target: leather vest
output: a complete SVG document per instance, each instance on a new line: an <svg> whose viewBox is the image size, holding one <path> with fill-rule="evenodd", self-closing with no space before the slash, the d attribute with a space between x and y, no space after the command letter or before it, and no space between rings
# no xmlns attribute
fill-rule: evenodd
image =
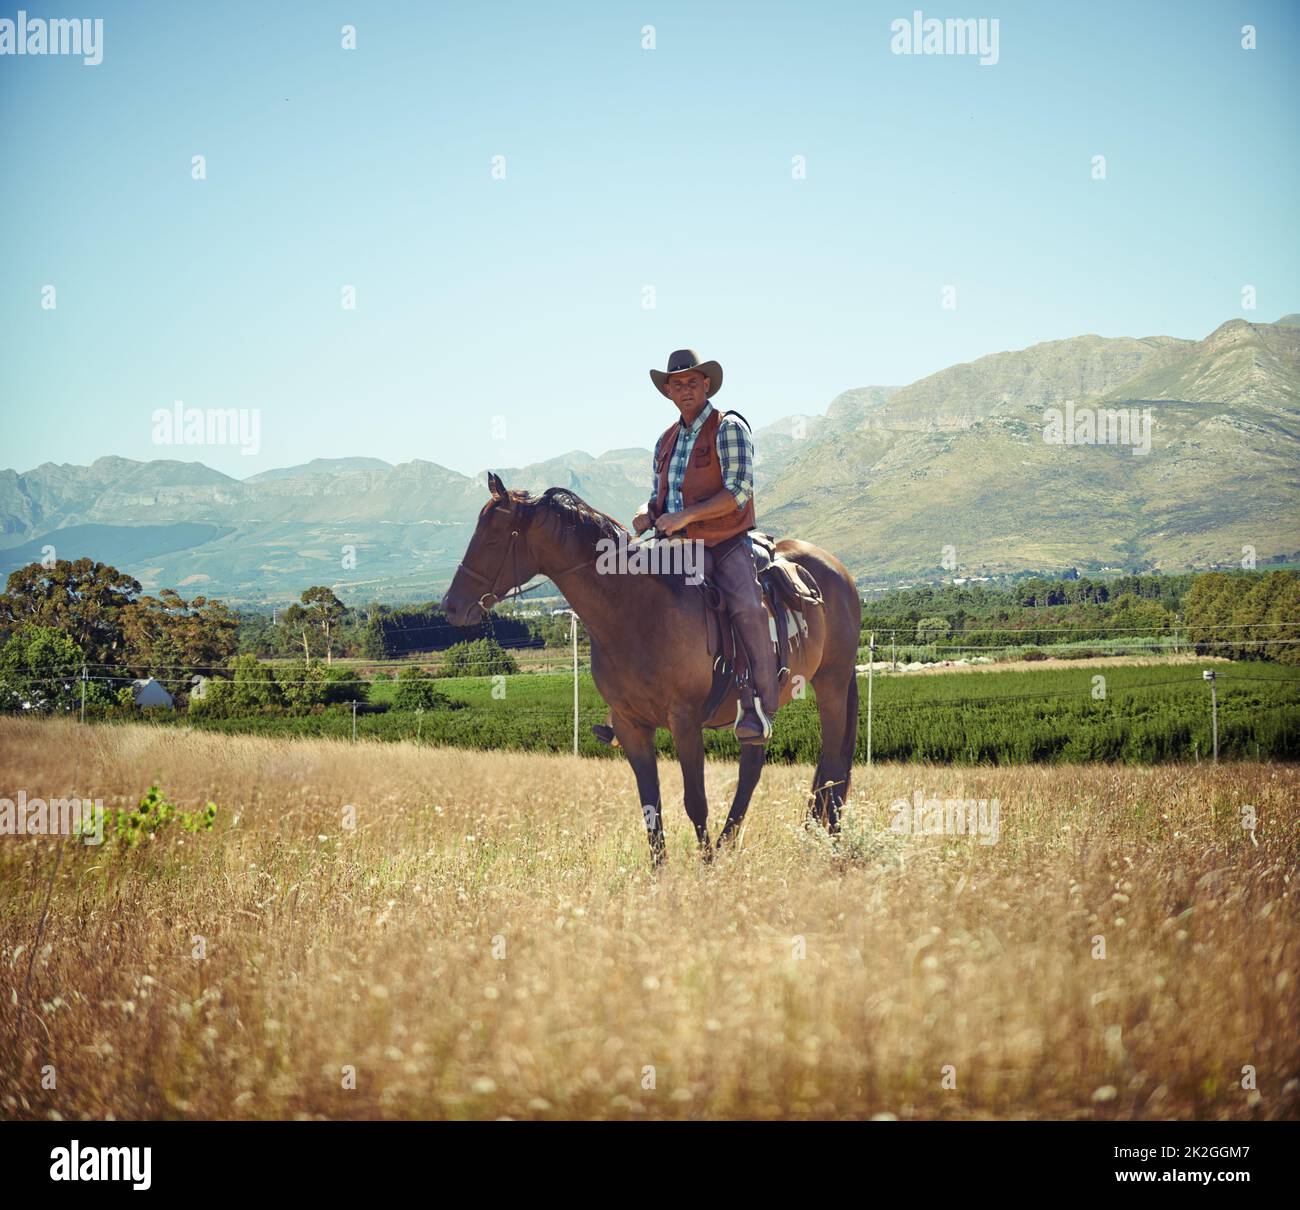
<svg viewBox="0 0 1300 1210"><path fill-rule="evenodd" d="M717 450L717 435L721 414L715 407L699 432L687 464L682 484L683 505L689 506L711 498L724 488L721 466ZM702 540L708 547L756 527L754 499L752 493L744 508L734 508L732 513L719 518L689 523L684 532L685 538ZM655 466L658 483L656 502L657 513L663 513L667 499L669 468L681 428L680 422L674 422L659 439L659 456Z"/></svg>

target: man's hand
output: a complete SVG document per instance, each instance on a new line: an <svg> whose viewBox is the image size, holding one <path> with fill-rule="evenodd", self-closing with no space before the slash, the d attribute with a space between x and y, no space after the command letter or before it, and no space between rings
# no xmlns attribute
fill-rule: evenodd
<svg viewBox="0 0 1300 1210"><path fill-rule="evenodd" d="M667 512L659 516L654 523L656 529L661 535L668 536L676 532L685 530L691 519L683 510L682 512Z"/></svg>
<svg viewBox="0 0 1300 1210"><path fill-rule="evenodd" d="M634 517L633 524L634 532L639 534L652 527L654 523L646 506L643 506Z"/></svg>

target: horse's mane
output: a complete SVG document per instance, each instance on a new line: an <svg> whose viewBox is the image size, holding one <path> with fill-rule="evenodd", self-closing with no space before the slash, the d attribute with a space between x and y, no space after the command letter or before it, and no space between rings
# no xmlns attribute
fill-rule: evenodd
<svg viewBox="0 0 1300 1210"><path fill-rule="evenodd" d="M626 538L631 532L614 518L595 509L569 488L551 487L535 498L524 490L512 491L511 495L521 504L526 506L532 515L541 510L573 528L583 540L593 544L603 538L615 539Z"/></svg>

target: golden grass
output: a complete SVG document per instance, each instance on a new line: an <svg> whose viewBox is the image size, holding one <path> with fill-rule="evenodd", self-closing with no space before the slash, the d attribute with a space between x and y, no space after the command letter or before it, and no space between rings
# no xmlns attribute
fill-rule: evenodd
<svg viewBox="0 0 1300 1210"><path fill-rule="evenodd" d="M47 1118L713 1118L1294 1118L1300 1105L1300 1017L1296 978L1297 768L1276 764L963 770L926 766L859 767L846 835L836 847L802 829L809 769L769 767L753 803L742 850L702 868L682 808L676 766L663 766L669 864L652 874L631 771L621 762L334 742L221 736L168 729L0 719L1 796L83 793L132 804L155 776L179 806L218 802L217 829L204 836L168 836L131 853L65 845L31 982L31 1008L16 1039L17 1015L58 841L0 837L0 1115ZM915 790L1000 800L1000 842L891 833L888 803ZM716 836L735 769L719 762L707 767ZM1238 823L1243 803L1258 813L1254 842ZM342 826L345 805L356 806L356 830ZM1244 1066L1254 1067L1257 1089L1242 1088ZM195 936L205 938L206 960L192 958Z"/></svg>

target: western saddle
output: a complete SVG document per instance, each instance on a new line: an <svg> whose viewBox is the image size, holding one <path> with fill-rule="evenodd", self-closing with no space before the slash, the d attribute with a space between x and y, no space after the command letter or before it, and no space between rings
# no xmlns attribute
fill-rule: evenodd
<svg viewBox="0 0 1300 1210"><path fill-rule="evenodd" d="M791 646L800 644L808 634L806 611L823 603L820 590L809 570L774 552L775 538L758 530L751 530L756 569L776 653L779 685L785 685L791 674L789 663ZM709 653L713 658L713 681L704 711L705 720L712 717L734 684L747 706L753 693L752 678L743 643L738 642L725 599L706 568L703 579L697 586L703 595L706 608ZM715 728L731 724L714 724Z"/></svg>

